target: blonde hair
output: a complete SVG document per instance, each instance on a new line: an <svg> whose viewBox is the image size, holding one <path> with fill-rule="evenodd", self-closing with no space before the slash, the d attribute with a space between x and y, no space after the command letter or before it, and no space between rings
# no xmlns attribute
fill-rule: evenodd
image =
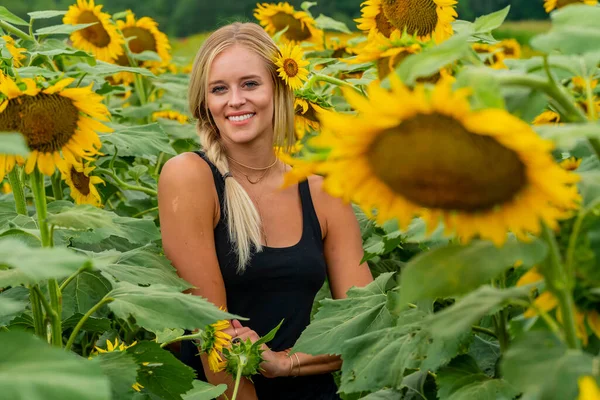
<svg viewBox="0 0 600 400"><path fill-rule="evenodd" d="M281 54L277 46L263 28L256 24L236 22L222 27L211 34L205 41L196 56L191 73L188 97L190 111L197 120L196 128L206 155L222 175L230 171L224 145L220 142L220 135L209 111L206 99L210 67L214 59L226 49L234 45L243 46L261 57L270 72L274 86L273 145L288 148L294 143L294 93L277 74L277 67L274 62L274 57ZM261 239L261 220L257 209L243 187L234 179L225 179L225 191L224 212L227 219L229 239L238 257L237 272L243 272L252 254L252 246L257 252L262 250Z"/></svg>

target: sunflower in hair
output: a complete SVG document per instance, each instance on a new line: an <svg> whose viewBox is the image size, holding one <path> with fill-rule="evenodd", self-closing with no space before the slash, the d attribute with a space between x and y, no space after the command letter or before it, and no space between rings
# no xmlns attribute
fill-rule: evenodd
<svg viewBox="0 0 600 400"><path fill-rule="evenodd" d="M302 42L312 42L319 45L323 43L323 31L317 28L315 20L306 12L295 10L293 6L286 2L280 2L276 4L271 4L267 3L257 4L257 8L254 11L254 16L269 35L273 35L287 27L287 30L283 33L282 38L285 42L299 43Z"/></svg>

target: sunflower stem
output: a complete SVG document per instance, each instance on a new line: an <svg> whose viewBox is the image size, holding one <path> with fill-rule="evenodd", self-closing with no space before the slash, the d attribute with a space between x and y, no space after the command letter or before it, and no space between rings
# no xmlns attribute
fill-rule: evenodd
<svg viewBox="0 0 600 400"><path fill-rule="evenodd" d="M238 358L240 358L238 364L234 389L231 400L236 400L240 382L241 380L241 376L242 370L246 363L242 363L241 357Z"/></svg>
<svg viewBox="0 0 600 400"><path fill-rule="evenodd" d="M31 179L31 186L34 197L34 199L39 227L42 240L42 247L50 247L50 231L46 220L47 218L47 206L45 189L44 176L36 167L30 175Z"/></svg>
<svg viewBox="0 0 600 400"><path fill-rule="evenodd" d="M154 207L140 212L132 216L132 218L136 218L151 212L159 210L158 209L158 207Z"/></svg>
<svg viewBox="0 0 600 400"><path fill-rule="evenodd" d="M28 215L23 186L23 183L20 178L19 175L18 167L15 166L8 175L9 182L11 186L15 203L16 213L23 215Z"/></svg>
<svg viewBox="0 0 600 400"><path fill-rule="evenodd" d="M472 326L471 328L473 332L482 333L492 337L498 339L498 337L494 331L490 329L485 328L480 326Z"/></svg>
<svg viewBox="0 0 600 400"><path fill-rule="evenodd" d="M53 327L57 321L60 323L60 319L54 308L53 308L37 285L34 285L32 288L33 291L35 291L46 313L46 315L50 322ZM54 337L52 334L53 344L55 344ZM61 345L62 347L62 342Z"/></svg>
<svg viewBox="0 0 600 400"><path fill-rule="evenodd" d="M161 348L163 348L170 344L181 341L188 340L200 339L204 331L200 330L196 333L195 334L185 335L180 336L168 341L161 344L160 345Z"/></svg>
<svg viewBox="0 0 600 400"><path fill-rule="evenodd" d="M99 309L106 304L114 301L114 298L105 297L95 305L82 317L74 328L65 346L65 350L69 351L71 348L79 331L84 324L87 319Z"/></svg>
<svg viewBox="0 0 600 400"><path fill-rule="evenodd" d="M364 93L358 87L351 84L343 80L326 75L320 74L313 74L305 84L305 88L311 88L316 82L320 81L329 83L334 84L338 86L348 87L356 91L362 95Z"/></svg>
<svg viewBox="0 0 600 400"><path fill-rule="evenodd" d="M560 312L563 318L563 326L566 342L569 348L574 349L580 349L580 343L577 337L577 331L575 317L575 305L572 293L573 281L573 276L568 274L563 263L561 262L559 249L554 234L550 228L544 224L543 229L542 236L549 248L549 253L546 265L549 273L546 282L548 287L558 300Z"/></svg>
<svg viewBox="0 0 600 400"><path fill-rule="evenodd" d="M44 326L44 321L40 297L38 293L34 288L38 286L34 285L30 288L29 295L31 306L33 323L35 334L45 340L46 338Z"/></svg>
<svg viewBox="0 0 600 400"><path fill-rule="evenodd" d="M10 24L4 21L0 20L0 28L9 33L11 33L21 39L26 40L31 40L35 41L35 39L31 36Z"/></svg>
<svg viewBox="0 0 600 400"><path fill-rule="evenodd" d="M51 177L52 187L52 191L55 199L58 200L62 200L63 198L62 188L61 181L60 172L56 171L55 172Z"/></svg>
<svg viewBox="0 0 600 400"><path fill-rule="evenodd" d="M73 280L81 273L92 269L92 263L88 261L74 273L71 275L60 285L59 289L61 292L67 287L69 283Z"/></svg>
<svg viewBox="0 0 600 400"><path fill-rule="evenodd" d="M96 172L110 176L122 189L138 191L148 194L152 196L157 196L157 191L152 189L136 185L132 185L128 184L120 179L114 172L106 169L100 168L96 168Z"/></svg>

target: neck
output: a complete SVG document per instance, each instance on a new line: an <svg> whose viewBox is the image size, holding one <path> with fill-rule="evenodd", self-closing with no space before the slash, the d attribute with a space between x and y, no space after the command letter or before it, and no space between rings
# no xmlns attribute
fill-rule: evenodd
<svg viewBox="0 0 600 400"><path fill-rule="evenodd" d="M249 170L241 166L240 163L253 168L264 168L272 165L276 158L274 150L270 139L268 142L262 143L234 144L228 144L226 147L226 152L230 166L234 164L239 169Z"/></svg>

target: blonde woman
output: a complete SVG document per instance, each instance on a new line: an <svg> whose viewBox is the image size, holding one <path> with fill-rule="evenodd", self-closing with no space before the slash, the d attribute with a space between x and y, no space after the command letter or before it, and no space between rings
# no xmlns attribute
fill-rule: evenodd
<svg viewBox="0 0 600 400"><path fill-rule="evenodd" d="M275 338L263 354L262 374L243 381L238 398L243 400L296 399L339 399L331 373L342 366L339 357L327 355L314 356L302 353L289 357L286 350L292 347L309 322L311 307L316 293L328 277L333 298L343 298L351 286L364 286L373 280L368 265L359 263L363 254L360 230L351 207L325 193L321 187L322 179L316 175L295 186L280 190L285 172L291 168L276 158L274 147L293 143L293 91L278 77L273 59L280 53L276 45L260 26L252 23L233 23L217 30L206 40L196 57L192 71L188 97L190 109L196 119L204 152L184 153L169 160L162 170L159 185L159 204L162 236L165 252L181 276L196 287L191 292L250 320L243 325L237 320L225 332L235 338L256 340L284 320ZM212 372L205 355L198 364L197 349L185 342L182 346L183 358L195 358L198 375L213 384L224 383L230 385L227 394L231 398L232 380L225 372Z"/></svg>

